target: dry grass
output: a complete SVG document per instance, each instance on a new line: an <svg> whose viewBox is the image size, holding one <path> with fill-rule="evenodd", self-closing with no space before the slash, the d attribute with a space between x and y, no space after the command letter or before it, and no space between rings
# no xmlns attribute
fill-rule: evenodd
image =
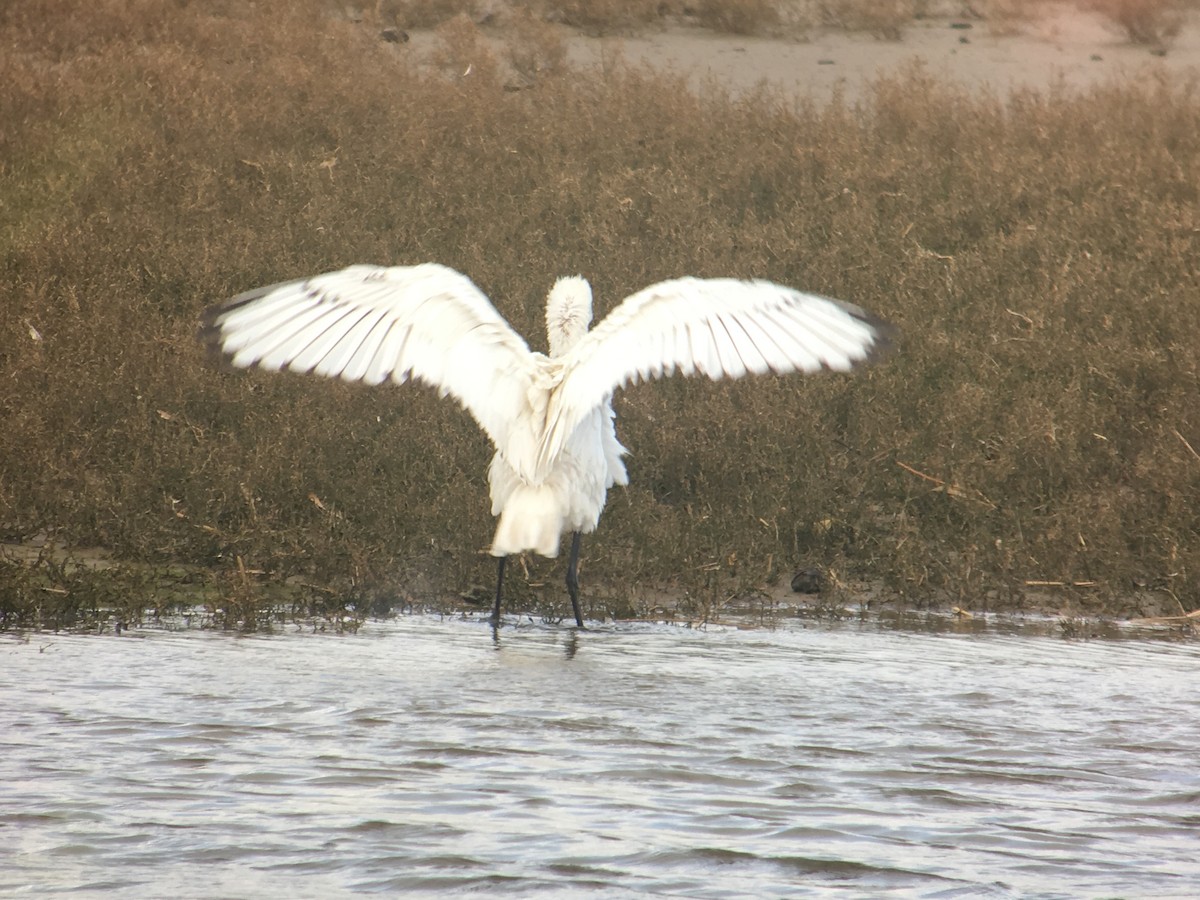
<svg viewBox="0 0 1200 900"><path fill-rule="evenodd" d="M782 18L778 5L767 0L700 0L691 10L698 24L715 31L737 34L752 34L766 31L779 24Z"/></svg>
<svg viewBox="0 0 1200 900"><path fill-rule="evenodd" d="M689 0L484 0L352 0L347 4L330 5L330 13L385 26L401 26L412 29L433 28L461 15L478 24L504 25L515 19L534 18L542 22L569 25L594 34L626 33L685 22L722 33L802 36L815 26L865 32L886 40L899 40L915 19L937 16L965 16L985 19L991 33L998 35L1018 33L1050 7L1070 5L1071 0L1049 3L1044 0L975 0L966 3L953 0ZM1099 12L1121 27L1133 42L1160 46L1168 43L1177 35L1189 12L1198 9L1197 0L1074 0L1078 7Z"/></svg>
<svg viewBox="0 0 1200 900"><path fill-rule="evenodd" d="M1031 22L1035 22L1046 7L1044 0L988 0L981 7L980 12L985 18L989 34L996 36L1010 36L1021 33Z"/></svg>
<svg viewBox="0 0 1200 900"><path fill-rule="evenodd" d="M677 12L676 4L659 0L528 0L512 3L514 7L525 10L546 21L573 26L592 33L607 33L627 31L663 21L663 17Z"/></svg>
<svg viewBox="0 0 1200 900"><path fill-rule="evenodd" d="M818 20L821 24L853 31L866 31L882 39L893 40L901 39L904 27L911 23L916 11L913 0L821 0L815 3Z"/></svg>
<svg viewBox="0 0 1200 900"><path fill-rule="evenodd" d="M357 262L441 261L469 273L537 348L542 296L557 274L581 272L594 282L600 312L645 283L685 273L767 277L857 302L899 323L906 337L892 362L854 378L774 379L719 385L679 379L625 391L617 401L633 484L613 494L599 532L585 545L585 585L614 584L613 610L648 583L712 604L820 563L850 578L876 575L908 599L1022 605L1032 582L1056 581L1082 611L1121 610L1135 580L1196 604L1200 563L1200 384L1193 344L1200 329L1200 106L1194 85L1161 81L1074 94L1024 93L1003 99L953 92L916 70L880 82L863 105L797 106L768 93L736 99L621 67L575 74L551 64L558 51L530 25L520 59L532 59L529 89L511 92L467 20L446 27L445 70L419 70L367 28L298 3L190 4L163 15L160 3L19 0L0 12L0 61L0 262L6 297L0 309L0 528L9 540L49 531L64 545L104 545L132 564L184 561L214 569L235 601L253 584L303 581L338 609L443 597L491 580L485 440L465 414L419 388L368 390L314 380L220 372L206 365L194 335L200 309L246 288ZM560 604L561 563L532 558L513 590ZM29 596L30 584L3 568L0 603Z"/></svg>
<svg viewBox="0 0 1200 900"><path fill-rule="evenodd" d="M1135 44L1162 45L1176 37L1183 24L1186 8L1190 5L1194 7L1194 2L1190 4L1184 0L1090 0L1088 5L1120 25Z"/></svg>

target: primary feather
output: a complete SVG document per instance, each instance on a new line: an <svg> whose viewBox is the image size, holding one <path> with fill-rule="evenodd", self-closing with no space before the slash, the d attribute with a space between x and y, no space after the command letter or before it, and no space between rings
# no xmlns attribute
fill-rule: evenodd
<svg viewBox="0 0 1200 900"><path fill-rule="evenodd" d="M548 295L546 315L550 355L532 352L475 285L462 274L434 263L407 267L354 266L340 271L251 291L205 313L203 333L209 344L237 367L304 372L373 384L417 379L460 401L489 436L497 451L488 472L494 514L500 517L491 553L500 556L527 550L556 556L561 533L594 531L609 487L627 483L622 447L615 435L612 392L628 383L682 372L716 379L771 372L846 370L879 352L888 343L888 327L854 306L764 281L683 278L652 285L622 301L594 330L588 331L592 316L591 289L583 278L560 278Z"/></svg>

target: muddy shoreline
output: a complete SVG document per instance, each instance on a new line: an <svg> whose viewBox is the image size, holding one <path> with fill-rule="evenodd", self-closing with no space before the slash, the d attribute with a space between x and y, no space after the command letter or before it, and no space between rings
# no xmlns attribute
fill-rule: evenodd
<svg viewBox="0 0 1200 900"><path fill-rule="evenodd" d="M155 563L120 561L103 548L62 548L43 538L21 543L0 543L0 566L19 566L26 577L3 605L0 630L123 632L136 627L194 627L254 631L293 627L318 631L354 631L371 619L416 612L486 618L491 608L491 587L478 584L463 592L446 591L429 584L407 586L370 599L296 578L279 579L264 571L216 569L183 562ZM1122 604L1104 603L1090 597L1087 584L1038 582L1016 596L1001 597L994 589L981 597L908 596L887 587L882 579L841 581L836 571L807 570L802 591L788 577L747 590L731 584L703 599L677 588L602 583L589 586L588 604L601 618L592 623L663 622L689 627L772 627L788 619L818 622L861 621L928 630L984 631L990 628L1071 637L1116 637L1155 632L1194 635L1200 626L1200 610L1189 614L1169 591L1134 588ZM522 602L506 602L505 621L568 624L569 607L563 586L555 582L530 584Z"/></svg>

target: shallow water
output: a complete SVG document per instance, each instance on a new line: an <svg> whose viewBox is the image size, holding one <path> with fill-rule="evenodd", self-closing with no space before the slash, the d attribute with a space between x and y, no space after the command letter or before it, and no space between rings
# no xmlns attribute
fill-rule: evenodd
<svg viewBox="0 0 1200 900"><path fill-rule="evenodd" d="M0 893L197 897L328 897L355 893L471 892L545 895L1047 897L1193 895L1199 882L1200 784L1196 695L1200 648L1195 642L1069 641L1056 638L907 632L857 625L702 631L666 626L613 626L584 632L536 626L505 627L497 644L483 623L421 616L371 625L355 636L284 635L243 637L199 632L143 631L119 637L37 635L0 642Z"/></svg>

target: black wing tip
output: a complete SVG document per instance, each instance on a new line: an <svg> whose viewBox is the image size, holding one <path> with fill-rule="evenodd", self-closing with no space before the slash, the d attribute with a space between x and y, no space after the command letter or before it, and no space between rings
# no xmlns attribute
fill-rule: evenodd
<svg viewBox="0 0 1200 900"><path fill-rule="evenodd" d="M223 309L222 305L207 307L201 314L198 328L196 332L196 339L205 346L206 350L209 354L221 353L221 328L218 321Z"/></svg>
<svg viewBox="0 0 1200 900"><path fill-rule="evenodd" d="M230 356L224 352L222 344L223 330L221 326L221 319L233 306L235 301L229 301L222 304L217 304L204 309L200 316L200 323L196 333L197 340L204 346L208 356L212 359L228 362Z"/></svg>
<svg viewBox="0 0 1200 900"><path fill-rule="evenodd" d="M858 318L873 329L875 339L868 352L864 362L871 364L881 362L887 359L897 351L900 337L900 331L898 327L880 317L861 311L865 313Z"/></svg>
<svg viewBox="0 0 1200 900"><path fill-rule="evenodd" d="M861 362L865 364L875 364L888 358L896 351L900 336L900 329L888 321L855 304L829 297L823 297L872 330L874 339Z"/></svg>
<svg viewBox="0 0 1200 900"><path fill-rule="evenodd" d="M217 321L221 308L214 307L204 311L201 318L201 323L196 333L196 338L204 346L204 362L206 366L225 372L237 371L238 367L233 365L233 355L225 351L222 344L222 330Z"/></svg>
<svg viewBox="0 0 1200 900"><path fill-rule="evenodd" d="M224 302L212 305L204 309L200 316L200 324L195 337L205 346L208 356L214 361L219 363L221 368L233 370L232 355L224 351L222 321L226 315L254 302L281 287L302 283L295 281L286 281L244 292Z"/></svg>

